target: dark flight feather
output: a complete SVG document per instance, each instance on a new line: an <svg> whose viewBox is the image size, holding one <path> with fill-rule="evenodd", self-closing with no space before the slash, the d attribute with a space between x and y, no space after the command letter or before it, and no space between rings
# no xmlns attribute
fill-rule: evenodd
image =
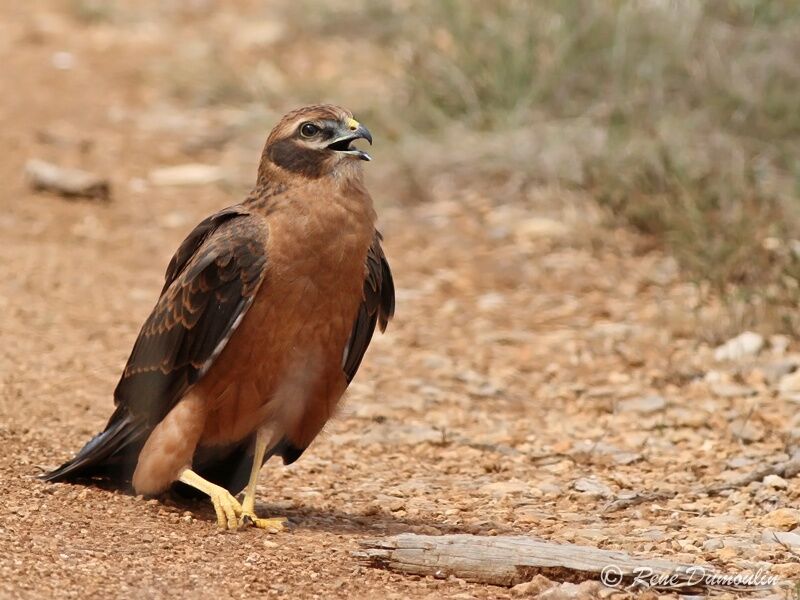
<svg viewBox="0 0 800 600"><path fill-rule="evenodd" d="M130 478L141 448L155 425L173 408L186 392L207 370L225 346L251 304L266 272L266 230L248 216L247 211L238 205L217 213L200 223L181 245L168 266L161 296L141 330L114 395L117 408L103 431L84 446L74 459L45 475L43 479L53 481L108 474L125 479Z"/></svg>
<svg viewBox="0 0 800 600"><path fill-rule="evenodd" d="M178 250L167 271L167 277L171 278L153 311L143 326L114 395L115 403L126 407L135 416L152 424L159 423L191 387L205 373L222 350L251 304L266 272L266 230L241 212L231 213L229 209L212 217L212 224L201 223Z"/></svg>
<svg viewBox="0 0 800 600"><path fill-rule="evenodd" d="M368 251L366 262L366 274L363 291L363 296L349 340L343 364L343 369L349 383L354 378L373 335L376 323L380 326L381 331L385 330L389 320L393 316L395 307L395 291L391 271L381 246L382 236L376 230L372 245Z"/></svg>

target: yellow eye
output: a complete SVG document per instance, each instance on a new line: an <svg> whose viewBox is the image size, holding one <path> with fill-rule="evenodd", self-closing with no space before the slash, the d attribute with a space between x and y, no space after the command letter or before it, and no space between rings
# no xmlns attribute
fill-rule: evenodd
<svg viewBox="0 0 800 600"><path fill-rule="evenodd" d="M308 122L301 125L300 130L301 136L308 138L312 137L320 131L319 127L312 123Z"/></svg>

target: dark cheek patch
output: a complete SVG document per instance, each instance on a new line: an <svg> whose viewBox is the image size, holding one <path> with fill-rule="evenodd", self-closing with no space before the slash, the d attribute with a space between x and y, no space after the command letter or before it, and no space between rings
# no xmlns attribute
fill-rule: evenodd
<svg viewBox="0 0 800 600"><path fill-rule="evenodd" d="M274 143L269 148L268 155L271 162L289 171L303 175L310 178L317 178L322 176L324 165L324 157L321 151L313 150L301 146L290 139L285 139Z"/></svg>
<svg viewBox="0 0 800 600"><path fill-rule="evenodd" d="M328 140L333 138L335 132L332 126L326 126L320 131L320 136L322 140Z"/></svg>

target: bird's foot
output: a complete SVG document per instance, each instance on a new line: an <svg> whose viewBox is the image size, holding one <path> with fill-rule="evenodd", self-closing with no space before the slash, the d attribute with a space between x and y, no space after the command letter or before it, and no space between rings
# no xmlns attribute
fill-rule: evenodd
<svg viewBox="0 0 800 600"><path fill-rule="evenodd" d="M210 495L216 513L218 528L225 530L234 530L239 528L239 516L243 514L242 506L228 491L223 488L219 488L219 490L214 490Z"/></svg>
<svg viewBox="0 0 800 600"><path fill-rule="evenodd" d="M284 523L288 520L284 517L266 518L259 518L252 512L242 512L238 524L239 530L248 527L254 527L267 530L273 532L278 532L284 529Z"/></svg>
<svg viewBox="0 0 800 600"><path fill-rule="evenodd" d="M238 528L238 517L244 512L241 504L232 496L228 490L203 478L190 469L186 468L179 475L178 480L207 494L210 498L213 504L217 518L217 523L219 528L225 530L234 530Z"/></svg>

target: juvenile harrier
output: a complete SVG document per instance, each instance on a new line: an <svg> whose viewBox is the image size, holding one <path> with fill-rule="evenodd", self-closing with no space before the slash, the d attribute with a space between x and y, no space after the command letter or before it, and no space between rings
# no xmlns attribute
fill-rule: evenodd
<svg viewBox="0 0 800 600"><path fill-rule="evenodd" d="M42 478L51 481L98 477L131 483L138 494L158 494L179 481L210 496L220 527L232 529L249 524L261 527L279 526L281 519L259 519L254 513L254 497L260 466L273 455L280 455L286 465L298 459L327 422L360 364L378 322L383 331L394 312L394 288L390 269L381 247L372 200L363 183L361 162L371 157L351 144L358 139L373 141L368 130L343 109L329 104L302 108L286 115L269 135L261 159L256 187L243 203L222 210L201 222L180 246L169 264L160 298L142 328L114 394L116 408L104 431L90 440L72 460ZM247 484L242 505L233 497Z"/></svg>

